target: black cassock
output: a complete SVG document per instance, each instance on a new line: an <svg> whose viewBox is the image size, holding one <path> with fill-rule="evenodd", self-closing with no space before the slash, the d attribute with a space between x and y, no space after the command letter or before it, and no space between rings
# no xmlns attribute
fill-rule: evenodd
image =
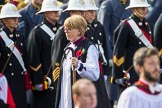
<svg viewBox="0 0 162 108"><path fill-rule="evenodd" d="M162 39L162 14L161 14L158 19L155 25L154 29L154 33L155 39L154 38L155 48L156 46L159 51L160 57L160 66L162 69L162 41L161 43ZM160 80L162 84L162 74L161 76L161 79Z"/></svg>
<svg viewBox="0 0 162 108"><path fill-rule="evenodd" d="M28 38L27 45L27 49L29 64L29 69L32 82L33 86L40 84L43 84L44 78L47 74L48 72L48 76L51 80L52 78L52 72L50 68L51 64L51 51L52 39L47 32L42 29L41 26L44 24L55 34L60 26L57 22L55 25L50 24L45 18L42 24L40 24L34 28L32 30ZM55 89L51 90L52 89L49 89L41 91L37 90L33 90L33 95L34 99L33 104L34 108L53 108L54 106L55 93ZM52 85L53 87L53 83L52 81Z"/></svg>
<svg viewBox="0 0 162 108"><path fill-rule="evenodd" d="M10 60L9 60L5 69L4 74L6 77L12 93L14 101L16 105L16 108L27 108L26 92L25 88L25 84L23 68L21 66L18 60L15 56L16 55L12 54ZM26 54L26 50L24 40L22 36L21 37L20 32L15 29L13 32L10 32L8 28L4 26L2 29L5 32L9 39L10 39L14 42L16 42L16 47L19 51L21 54L24 61L25 63ZM11 51L5 44L4 40L0 37L0 70L1 72L7 60L11 53Z"/></svg>
<svg viewBox="0 0 162 108"><path fill-rule="evenodd" d="M114 61L113 70L113 74L116 79L124 77L123 69L124 71L128 70L133 64L133 56L136 51L140 48L145 46L141 40L135 36L135 34L131 27L127 21L130 19L126 19L126 20L122 22L114 32L114 46L113 63ZM134 20L135 22L139 27L147 39L153 44L153 37L151 33L151 27L150 29L149 24L145 19L141 20L136 16L134 15L133 14L130 18ZM131 68L129 72L130 74L130 80L129 80L131 84L133 84L138 80L138 76L134 69L135 68Z"/></svg>

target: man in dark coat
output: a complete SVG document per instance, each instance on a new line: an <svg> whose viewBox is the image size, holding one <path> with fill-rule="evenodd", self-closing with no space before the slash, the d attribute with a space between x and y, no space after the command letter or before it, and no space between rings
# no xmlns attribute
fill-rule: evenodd
<svg viewBox="0 0 162 108"><path fill-rule="evenodd" d="M24 42L23 36L20 35L20 33L16 28L18 24L18 17L21 17L21 15L19 14L15 5L8 3L7 4L3 6L1 11L0 18L1 19L4 26L2 27L0 31L0 70L6 77L9 85L11 89L11 93L12 93L16 108L27 108L27 103L25 85L26 82L25 82L24 78L27 74L27 72L25 64L26 54L26 50Z"/></svg>
<svg viewBox="0 0 162 108"><path fill-rule="evenodd" d="M52 41L55 37L55 34L60 26L57 22L58 18L59 20L59 15L58 11L60 11L61 10L57 4L56 0L44 0L41 9L37 14L39 14L43 13L45 18L42 23L41 23L34 28L32 30L28 38L27 45L27 50L29 62L29 69L33 86L33 96L34 98L33 103L33 107L36 108L53 108L55 103L54 104L55 94L55 90L53 87L53 82L51 81L52 77L51 64L51 49Z"/></svg>
<svg viewBox="0 0 162 108"><path fill-rule="evenodd" d="M26 41L28 37L31 30L38 24L43 21L43 15L36 15L36 11L37 12L40 10L43 0L32 0L31 3L30 3L25 7L18 12L23 16L20 18L19 19L19 28L25 38Z"/></svg>
<svg viewBox="0 0 162 108"><path fill-rule="evenodd" d="M127 18L131 15L131 12L132 11L124 9L128 6L129 2L129 0L107 0L103 1L100 7L97 18L101 23L102 24L103 24L105 32L106 38L108 39L107 43L108 43L109 54L109 58L112 59L112 54L114 45L113 42L113 33L116 28L120 23L121 21L126 19Z"/></svg>
<svg viewBox="0 0 162 108"><path fill-rule="evenodd" d="M160 61L160 68L162 68L162 41L161 43L162 39L162 13L161 13L156 23L155 22L154 32L154 36L155 38L154 40L155 48L156 46L159 51ZM162 84L162 75L160 80L161 82Z"/></svg>
<svg viewBox="0 0 162 108"><path fill-rule="evenodd" d="M135 80L136 82L138 78L136 72L134 71L132 61L135 51L141 47L147 46L148 47L152 46L153 42L152 31L150 27L148 22L145 19L146 14L147 16L147 8L149 5L147 2L147 0L131 0L130 3L130 5L126 8L132 10L133 14L131 17L121 23L115 31L114 34L115 45L114 48L113 61L114 65L113 66L113 75L115 78L116 79L124 78L125 76L128 80L129 79L129 84L134 84ZM115 83L120 83L119 80L114 80L117 82ZM123 83L120 84L124 85ZM130 76L130 80L129 77L129 75ZM142 38L140 37L141 36L142 36ZM138 34L137 32L138 30ZM147 41L147 45L146 43ZM148 46L149 45L151 46ZM125 72L127 73L124 73ZM128 73L130 74L127 74ZM139 35L140 34L140 36Z"/></svg>
<svg viewBox="0 0 162 108"><path fill-rule="evenodd" d="M147 0L150 2L151 6L150 8L151 8L149 12L146 17L146 18L150 23L152 28L154 28L155 24L157 20L160 15L161 12L162 14L162 0Z"/></svg>
<svg viewBox="0 0 162 108"><path fill-rule="evenodd" d="M60 7L62 10L60 14L60 17L58 23L62 25L63 25L64 22L66 18L67 18L71 15L67 12L62 11L64 10L68 7L68 3L64 3L66 4L62 4L64 5Z"/></svg>
<svg viewBox="0 0 162 108"><path fill-rule="evenodd" d="M88 24L88 28L86 32L85 36L92 36L88 38L95 44L95 45L98 49L101 55L100 54L101 59L101 63L103 68L103 73L101 73L105 76L103 77L101 77L100 80L102 79L102 81L100 82L104 83L104 78L105 80L105 86L107 87L109 83L109 81L107 79L108 77L111 73L111 68L112 62L110 61L113 61L109 59L109 54L108 50L109 51L108 47L107 43L108 45L108 39L106 37L103 25L98 21L97 22L96 16L96 12L97 14L98 6L97 8L94 0L87 0L87 11L85 13L85 19L86 19ZM105 92L100 89L98 84L98 87L96 87L98 92L100 91L101 92L97 94L100 94L100 96L104 95ZM97 37L95 38L93 40L93 37ZM110 94L109 91L108 93Z"/></svg>
<svg viewBox="0 0 162 108"><path fill-rule="evenodd" d="M103 23L105 34L107 41L109 56L109 60L112 65L113 52L114 44L114 31L119 24L120 24L122 20L124 20L130 16L131 15L131 11L129 10L124 9L129 5L129 1L131 0L107 0L103 1L99 9L99 11L97 16L98 22L99 20L102 25ZM117 96L118 88L119 87L114 84L109 84L108 87L108 91L109 97L111 101L112 105L114 100L117 100L118 97ZM111 74L108 78L108 82L110 79Z"/></svg>

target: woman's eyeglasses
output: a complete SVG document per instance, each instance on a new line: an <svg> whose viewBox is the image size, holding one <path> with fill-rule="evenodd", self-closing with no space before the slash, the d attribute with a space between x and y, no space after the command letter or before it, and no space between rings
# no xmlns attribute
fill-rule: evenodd
<svg viewBox="0 0 162 108"><path fill-rule="evenodd" d="M73 30L72 28L64 28L65 33L66 32L69 32Z"/></svg>

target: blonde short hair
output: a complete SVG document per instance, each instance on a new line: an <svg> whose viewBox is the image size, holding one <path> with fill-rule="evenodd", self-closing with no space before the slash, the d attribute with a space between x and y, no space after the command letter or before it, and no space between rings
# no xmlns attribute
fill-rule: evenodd
<svg viewBox="0 0 162 108"><path fill-rule="evenodd" d="M64 27L70 28L73 29L78 29L80 32L80 34L78 35L83 36L85 34L87 26L87 22L86 21L82 16L78 15L72 15L72 16L66 19L64 23Z"/></svg>
<svg viewBox="0 0 162 108"><path fill-rule="evenodd" d="M87 85L85 86L94 85L90 80L86 79L80 79L74 83L72 87L73 96L74 94L79 96L80 94L80 89L82 85Z"/></svg>

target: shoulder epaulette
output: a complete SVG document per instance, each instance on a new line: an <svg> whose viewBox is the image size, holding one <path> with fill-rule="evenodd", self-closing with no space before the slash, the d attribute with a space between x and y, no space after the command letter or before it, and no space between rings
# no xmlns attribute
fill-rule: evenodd
<svg viewBox="0 0 162 108"><path fill-rule="evenodd" d="M127 18L122 20L121 19L121 23L123 23L132 18L130 17Z"/></svg>
<svg viewBox="0 0 162 108"><path fill-rule="evenodd" d="M57 29L63 29L65 27L61 26Z"/></svg>
<svg viewBox="0 0 162 108"><path fill-rule="evenodd" d="M0 28L0 32L3 31L3 28Z"/></svg>
<svg viewBox="0 0 162 108"><path fill-rule="evenodd" d="M41 22L41 23L35 26L34 28L37 28L44 24L44 22Z"/></svg>

